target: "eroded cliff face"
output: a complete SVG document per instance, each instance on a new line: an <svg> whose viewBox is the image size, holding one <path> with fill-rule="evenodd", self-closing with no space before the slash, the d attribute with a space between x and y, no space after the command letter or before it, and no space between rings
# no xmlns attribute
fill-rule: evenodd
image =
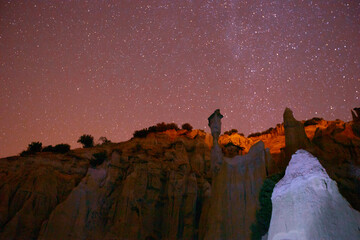
<svg viewBox="0 0 360 240"><path fill-rule="evenodd" d="M210 149L206 142L206 134L200 131L193 133L169 131L162 134L152 134L144 139L134 139L112 150L110 159L95 169L90 168L87 174L64 202L57 206L50 216L48 221L43 224L39 239L144 239L149 236L158 239L197 239L201 210L210 189L208 174L210 167Z"/></svg>
<svg viewBox="0 0 360 240"><path fill-rule="evenodd" d="M118 144L107 144L89 149L76 149L67 154L42 153L27 157L13 157L0 160L0 239L144 239L148 237L155 239L211 239L211 236L224 236L228 239L234 239L235 234L241 234L242 239L249 239L249 227L254 220L257 203L258 190L265 176L285 170L287 163L285 155L286 136L290 133L283 128L288 124L279 124L275 128L253 137L247 138L238 134L220 135L220 129L215 131L219 139L215 142L213 136L202 131L171 130L161 133L151 133L146 138L134 139ZM309 142L305 147L320 160L331 178L337 181L340 191L355 209L360 210L359 158L360 140L354 132L354 122L316 120L306 124L294 124L303 128ZM106 150L109 159L94 169L89 167L89 161L94 153ZM229 142L238 147L240 156L233 158L224 157L222 151ZM300 148L295 134L295 140L289 144L293 149ZM211 165L212 147L216 161ZM218 172L214 175L212 168L216 163ZM226 227L218 219L225 219Z"/></svg>
<svg viewBox="0 0 360 240"><path fill-rule="evenodd" d="M327 127L322 129L318 128L315 133L312 142L314 148L308 149L308 150L319 159L321 163L325 168L330 177L337 182L340 191L350 204L356 209L360 211L360 137L356 136L352 128L352 123L345 123L341 121L335 121L330 123Z"/></svg>
<svg viewBox="0 0 360 240"><path fill-rule="evenodd" d="M256 210L258 210L258 204L259 193L264 180L267 176L266 171L266 152L263 141L259 141L250 148L248 154L231 158L224 157L222 164L218 173L213 178L212 192L209 204L210 208L207 214L207 220L204 240L208 240L225 239L239 239L239 235L243 239L251 239L251 234L250 227L255 221Z"/></svg>
<svg viewBox="0 0 360 240"><path fill-rule="evenodd" d="M245 149L244 153L255 143L261 140L265 143L265 148L269 148L271 156L270 160L267 164L267 170L269 175L280 172L285 171L291 156L294 153L299 149L305 149L317 157L328 173L331 178L337 182L340 191L346 198L354 208L360 211L360 177L360 134L360 126L358 118L354 112L352 112L354 120L351 122L344 122L340 120L332 121L327 121L322 119L316 118L306 121L300 121L296 120L291 110L287 108L284 113L284 123L278 125L273 129L255 137L247 138L238 134L226 135L220 136L219 141L221 145L225 145L231 142Z"/></svg>
<svg viewBox="0 0 360 240"><path fill-rule="evenodd" d="M0 194L0 224L1 228L0 235L0 239L36 239L41 226L42 222L46 220L54 209L60 202L64 201L71 191L76 186L86 173L88 165L88 161L77 160L72 157L59 156L52 154L42 154L41 156L31 157L17 157L0 160L1 177Z"/></svg>
<svg viewBox="0 0 360 240"><path fill-rule="evenodd" d="M360 191L360 138L357 137L352 126L354 122L345 123L341 120L331 121L325 121L321 119L315 119L305 122L307 126L302 122L296 120L293 116L291 110L286 109L284 115L285 137L285 160L286 166L289 157L299 149L304 149L308 151L318 158L321 163L325 168L330 177L338 183L340 191L355 209L360 210L360 201L359 197Z"/></svg>
<svg viewBox="0 0 360 240"><path fill-rule="evenodd" d="M212 240L221 239L225 240L240 239L251 239L251 234L250 227L255 221L256 211L259 207L258 199L260 190L264 180L267 175L266 165L267 161L266 158L270 157L268 149L265 150L263 141L256 142L245 155L239 155L232 157L228 157L221 151L218 143L218 139L221 128L221 121L222 116L218 109L209 118L209 123L214 141L211 152L211 162L214 166L211 170L212 178L211 195L206 204L209 208L202 212L203 226L199 239Z"/></svg>

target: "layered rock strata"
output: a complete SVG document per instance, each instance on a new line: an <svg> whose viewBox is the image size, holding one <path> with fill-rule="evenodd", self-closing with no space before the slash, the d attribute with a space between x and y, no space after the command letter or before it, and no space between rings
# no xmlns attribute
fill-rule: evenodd
<svg viewBox="0 0 360 240"><path fill-rule="evenodd" d="M64 157L60 159L52 154L43 154L42 156L36 157L24 157L4 159L0 160L0 239L36 239L40 230L42 224L58 204L65 200L72 190L86 173L88 165L87 161L76 160L70 157Z"/></svg>
<svg viewBox="0 0 360 240"><path fill-rule="evenodd" d="M279 124L274 128L248 138L239 134L221 135L221 114L218 110L217 120L210 123L218 126L213 133L215 137L200 130L169 130L165 132L149 134L146 138L135 138L123 143L112 143L86 149L75 149L66 154L40 153L26 157L11 157L0 160L0 239L158 239L198 239L211 238L209 231L215 231L218 235L230 239L237 233L246 235L236 238L249 239L249 226L255 217L254 210L257 206L257 198L258 181L264 177L263 161L265 164L265 175L280 172L286 168L285 153L285 134L291 135L295 131L285 131L284 124ZM329 121L318 119L310 119L303 127L307 137L311 143L307 150L317 157L332 179L337 181L340 191L353 207L360 210L360 139L356 134L353 122ZM109 159L96 168L89 168L89 162L93 153L106 151ZM236 220L226 220L232 229L226 228L217 220L227 216ZM228 145L237 150L223 154L221 150ZM294 138L288 145L300 148L299 140ZM237 209L229 207L236 204L247 214L236 214ZM237 151L244 156L231 158ZM285 122L295 122L286 115ZM215 219L210 212L217 208ZM251 156L254 161L247 160Z"/></svg>
<svg viewBox="0 0 360 240"><path fill-rule="evenodd" d="M95 168L89 168L87 174L64 202L58 205L51 214L48 221L44 222L38 239L142 239L197 239L201 212L211 191L207 176L210 170L210 150L206 142L206 134L200 131L196 133L170 131L162 134L152 134L144 139L136 139L112 150L107 161Z"/></svg>

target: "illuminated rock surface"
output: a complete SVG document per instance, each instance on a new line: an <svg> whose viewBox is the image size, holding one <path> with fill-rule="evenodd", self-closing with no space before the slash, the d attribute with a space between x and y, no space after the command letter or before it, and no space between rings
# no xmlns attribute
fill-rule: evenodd
<svg viewBox="0 0 360 240"><path fill-rule="evenodd" d="M225 158L218 173L213 179L213 186L206 234L205 235L205 240L228 239L238 239L240 235L242 239L250 239L251 234L250 227L255 221L255 215L259 205L258 200L260 190L266 175L265 161L266 153L263 142L260 141L251 148L248 154L231 158Z"/></svg>
<svg viewBox="0 0 360 240"><path fill-rule="evenodd" d="M317 159L305 150L298 150L293 156L286 170L285 176L275 186L272 196L273 209L268 236L268 240L279 240L283 239L294 240L327 239L327 240L350 239L360 239L360 213L351 208L350 205L339 192L335 181L331 180Z"/></svg>
<svg viewBox="0 0 360 240"><path fill-rule="evenodd" d="M254 213L258 207L256 195L265 172L269 174L277 173L285 169L285 133L284 124L279 124L274 128L247 138L239 134L221 135L221 122L214 121L216 127L213 133L219 139L215 142L213 136L200 130L169 130L165 132L152 133L144 138L136 138L120 143L112 143L85 149L74 149L67 154L41 153L25 157L12 157L0 159L0 239L144 239L151 236L156 239L198 239L211 238L210 232L230 239L237 234L243 234L240 239L249 239L249 226L254 220ZM341 193L355 209L360 210L360 138L355 135L353 122L331 121L311 119L303 123L306 135L310 142L310 149L306 149L318 158L331 178L336 180ZM92 154L107 151L108 160L95 169L88 167ZM243 149L242 155L231 158L223 157L222 149L229 143ZM225 221L229 227L225 228L218 220L230 216ZM210 167L217 165L215 173ZM211 156L215 158L212 165Z"/></svg>

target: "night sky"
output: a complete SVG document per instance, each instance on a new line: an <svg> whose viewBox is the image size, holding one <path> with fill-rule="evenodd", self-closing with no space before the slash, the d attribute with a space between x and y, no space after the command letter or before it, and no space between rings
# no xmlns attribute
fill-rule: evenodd
<svg viewBox="0 0 360 240"><path fill-rule="evenodd" d="M285 107L291 107L297 119L302 120L319 116L331 121L337 118L347 121L351 120L350 108L360 107L360 4L358 0L348 1L335 0L331 1L261 1L256 0L192 1L187 0L127 1L6 1L0 0L0 157L19 154L31 141L41 141L43 145L69 143L73 149L81 146L75 141L84 133L91 134L97 139L104 136L116 143L131 138L134 131L161 122L189 123L208 132L207 118L215 109L220 108L223 115L223 131L235 128L246 134L264 130L282 122L282 115Z"/></svg>

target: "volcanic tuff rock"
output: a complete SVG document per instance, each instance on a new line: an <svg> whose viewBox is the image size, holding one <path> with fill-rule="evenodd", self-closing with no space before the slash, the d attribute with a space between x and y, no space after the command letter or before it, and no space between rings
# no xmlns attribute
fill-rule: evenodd
<svg viewBox="0 0 360 240"><path fill-rule="evenodd" d="M220 136L219 140L219 144L222 146L224 146L230 143L234 144L234 145L242 147L243 149L241 153L244 154L248 153L250 149L250 147L255 143L250 139L245 137L237 133L235 133L231 135L230 136L225 134L225 135Z"/></svg>
<svg viewBox="0 0 360 240"><path fill-rule="evenodd" d="M208 124L211 129L211 131L213 139L213 145L211 149L211 165L212 173L216 174L219 170L221 166L223 160L221 159L223 158L222 151L219 145L219 136L221 132L221 119L224 117L221 114L219 109L217 109L208 119L209 123Z"/></svg>
<svg viewBox="0 0 360 240"><path fill-rule="evenodd" d="M275 187L272 196L272 202L273 208L270 226L268 236L268 240L274 240L287 239L291 240L320 239L334 240L343 239L360 239L360 213L351 208L349 204L338 191L336 182L330 179L326 172L317 159L305 150L298 150L292 157L283 179L278 182Z"/></svg>
<svg viewBox="0 0 360 240"><path fill-rule="evenodd" d="M35 239L37 236L43 221L47 219L54 208L68 196L71 191L78 183L85 174L88 166L88 162L74 159L70 157L58 157L57 155L44 153L40 156L11 158L0 160L0 239Z"/></svg>
<svg viewBox="0 0 360 240"><path fill-rule="evenodd" d="M214 179L210 159L212 146L219 145L215 154L219 170L217 177L232 181L226 188L229 194L222 197L222 205L230 203L229 196L241 196L241 192L246 193L246 198L254 199L255 193L248 197L248 191L255 189L249 184L263 178L264 167L246 164L248 156L238 157L239 163L229 165L229 158L224 158L221 151L228 142L245 149L240 154L247 154L252 146L261 140L265 147L259 142L254 149L256 159L262 159L265 154L265 170L269 175L285 170L285 135L284 124L279 124L274 128L249 138L237 134L227 135L220 135L222 122L218 122L218 140L200 130L170 130L160 133L151 133L145 138L135 138L123 143L112 143L85 149L76 149L66 154L40 153L26 157L11 157L0 160L0 239L48 239L52 238L75 239L143 239L150 236L156 239L203 239L209 231L209 224L212 196L220 196L219 191L211 188L225 183ZM360 210L360 138L355 135L353 122L329 121L316 119L316 121L306 121L305 132L311 142L309 151L318 158L332 179L336 180L340 191L355 209ZM89 168L89 161L94 153L106 151L109 159L95 169ZM248 219L241 219L241 215L237 216L243 225L236 224L237 229L227 231L229 235L251 223L253 214L249 212ZM233 190L238 183L238 179L244 179L244 185L239 186L240 190ZM245 210L252 212L255 205L248 202ZM224 216L229 213L226 208L218 214ZM249 173L254 170L256 177ZM268 147L270 151L263 150Z"/></svg>
<svg viewBox="0 0 360 240"><path fill-rule="evenodd" d="M266 175L266 157L271 157L264 148L264 143L260 141L253 145L249 150L248 154L231 158L224 157L216 148L221 149L215 140L214 145L212 149L211 162L216 164L216 168L212 172L212 185L211 196L208 203L209 209L201 215L207 214L204 233L204 239L208 240L223 239L238 239L241 235L241 239L250 239L251 235L250 227L255 221L255 215L258 208L258 199L260 190ZM217 139L217 135L221 128L221 113L217 110L209 119L209 125L211 128L214 139Z"/></svg>
<svg viewBox="0 0 360 240"><path fill-rule="evenodd" d="M190 238L197 234L198 224L194 224L195 219L199 223L202 202L209 194L210 146L212 141L211 136L201 131L195 130L191 132L181 131L168 131L164 133L150 134L146 139L135 139L121 144L109 144L89 149L76 149L67 154L40 153L29 157L14 157L0 160L0 239L38 239L75 239L112 237L113 233L119 239L142 239L148 235L163 239ZM109 160L95 169L89 168L89 160L94 152L108 151Z"/></svg>
<svg viewBox="0 0 360 240"><path fill-rule="evenodd" d="M56 207L51 214L48 221L43 224L39 239L143 239L150 236L156 239L214 239L237 239L240 235L244 239L250 239L250 225L254 222L258 201L258 196L263 180L266 176L266 157L270 157L264 149L264 144L260 141L252 147L247 155L231 158L223 158L220 147L217 140L213 141L211 154L212 162L217 166L210 172L210 160L209 147L206 143L208 138L206 134L200 131L196 133L170 130L162 134L150 134L146 139L134 139L120 148L112 150L109 159L95 169L90 168L78 186L71 193L67 199ZM221 129L221 115L218 110L209 121L214 139L218 139ZM224 220L228 218L227 222L229 227L224 228ZM213 187L209 184L213 175ZM215 216L221 216L221 221Z"/></svg>
<svg viewBox="0 0 360 240"><path fill-rule="evenodd" d="M291 154L302 148L310 152L318 158L328 173L330 177L338 183L339 190L355 209L360 210L360 174L360 136L356 135L357 126L355 122L344 122L340 120L332 121L327 121L322 119L316 118L305 121L298 121L294 118L291 109L286 109L284 113L284 124L279 124L273 129L255 137L251 137L239 142L235 139L243 137L238 134L220 136L219 141L221 145L225 145L229 142L235 143L246 149L257 141L263 141L266 148L270 148L271 160L267 164L267 170L269 175L279 172L284 171L290 159ZM359 127L359 135L360 133L360 125Z"/></svg>
<svg viewBox="0 0 360 240"><path fill-rule="evenodd" d="M305 129L303 123L298 121L294 118L290 109L286 109L284 113L285 141L285 162L297 149L305 149L317 157L323 165L330 177L338 183L339 189L354 208L360 210L360 181L360 138L355 134L353 126L354 122L345 123L341 120L327 121L315 118L309 121Z"/></svg>
<svg viewBox="0 0 360 240"><path fill-rule="evenodd" d="M298 121L294 118L293 113L289 108L286 108L283 117L284 121L285 137L285 158L287 161L290 160L291 156L299 149L304 149L309 147L310 146L310 142L305 132L304 125L303 123Z"/></svg>
<svg viewBox="0 0 360 240"><path fill-rule="evenodd" d="M327 127L322 129L318 128L316 131L312 140L313 149L308 149L313 155L317 156L331 178L337 182L340 191L355 209L360 210L360 137L356 136L352 128L352 123L345 123L341 121L335 121L330 123Z"/></svg>
<svg viewBox="0 0 360 240"><path fill-rule="evenodd" d="M197 238L201 208L210 188L207 177L210 166L210 155L209 147L206 143L206 134L200 131L187 132L170 130L164 133L150 134L146 139L135 139L113 149L109 159L95 169L90 168L87 174L64 202L56 207L50 216L48 221L43 224L39 239L144 239L151 236L156 239L192 239Z"/></svg>
<svg viewBox="0 0 360 240"><path fill-rule="evenodd" d="M96 228L100 226L96 224L97 218L100 217L100 213L103 202L101 201L105 191L101 187L104 183L107 173L104 167L97 169L89 168L86 176L82 180L78 186L74 188L67 199L56 207L54 211L51 214L48 221L43 224L43 230L38 239L89 239L88 233L90 228L93 231L100 231Z"/></svg>
<svg viewBox="0 0 360 240"><path fill-rule="evenodd" d="M255 221L255 215L258 208L258 199L260 190L266 175L266 170L265 165L266 159L266 153L263 142L260 141L252 146L248 154L231 158L224 158L219 173L213 178L212 193L210 203L210 208L207 219L206 231L204 239L209 240L224 239L239 239L239 235L243 239L250 239L251 234L250 227Z"/></svg>

